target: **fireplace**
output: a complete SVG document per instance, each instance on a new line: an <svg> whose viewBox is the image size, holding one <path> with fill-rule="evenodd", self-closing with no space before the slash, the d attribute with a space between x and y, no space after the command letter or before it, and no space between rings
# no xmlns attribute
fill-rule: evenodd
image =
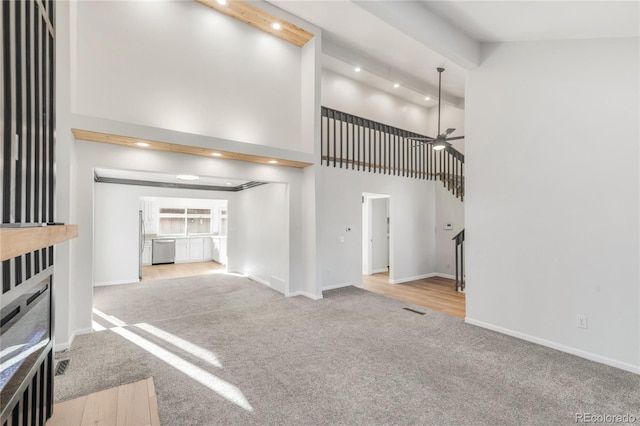
<svg viewBox="0 0 640 426"><path fill-rule="evenodd" d="M44 424L44 420L51 414L52 390L51 370L53 361L52 352L52 267L49 267L2 295L0 303L0 399L2 403L1 419L9 420L8 424L31 424Z"/></svg>

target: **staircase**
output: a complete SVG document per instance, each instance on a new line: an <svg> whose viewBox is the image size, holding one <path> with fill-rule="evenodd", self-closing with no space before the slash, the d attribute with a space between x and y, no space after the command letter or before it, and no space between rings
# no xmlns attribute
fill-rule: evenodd
<svg viewBox="0 0 640 426"><path fill-rule="evenodd" d="M431 144L424 144L411 138L424 138L425 136L325 107L322 107L321 138L321 164L330 167L351 169L357 171L407 177L412 179L435 180L441 181L446 188L462 202L464 199L464 155L451 146L439 151L433 149Z"/></svg>

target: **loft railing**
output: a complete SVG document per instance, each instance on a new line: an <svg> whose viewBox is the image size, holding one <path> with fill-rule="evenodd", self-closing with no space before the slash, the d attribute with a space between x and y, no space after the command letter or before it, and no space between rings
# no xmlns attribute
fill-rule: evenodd
<svg viewBox="0 0 640 426"><path fill-rule="evenodd" d="M464 291L465 287L464 258L464 251L465 231L463 228L456 236L451 239L455 241L455 279L456 291Z"/></svg>
<svg viewBox="0 0 640 426"><path fill-rule="evenodd" d="M452 147L438 151L433 149L431 145L411 138L425 138L425 136L325 107L322 107L322 115L321 132L322 136L321 155L321 164L332 167L419 179L441 181L446 188L462 201L464 197L464 155Z"/></svg>

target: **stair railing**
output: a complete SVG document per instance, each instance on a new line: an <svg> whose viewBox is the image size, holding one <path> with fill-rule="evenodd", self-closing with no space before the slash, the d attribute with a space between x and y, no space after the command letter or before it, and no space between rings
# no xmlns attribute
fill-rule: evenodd
<svg viewBox="0 0 640 426"><path fill-rule="evenodd" d="M464 251L465 231L463 228L456 236L451 239L455 241L455 281L456 291L460 292L465 290L465 279L464 256Z"/></svg>
<svg viewBox="0 0 640 426"><path fill-rule="evenodd" d="M425 136L325 107L321 108L321 165L337 167L366 172L392 175L425 180L440 180L446 188L463 202L464 196L464 155L451 146L439 151L433 149L432 145L411 138L425 138Z"/></svg>

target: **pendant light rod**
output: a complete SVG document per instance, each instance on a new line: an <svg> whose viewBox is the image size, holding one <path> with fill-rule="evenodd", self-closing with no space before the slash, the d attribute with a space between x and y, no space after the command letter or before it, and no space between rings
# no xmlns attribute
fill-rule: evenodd
<svg viewBox="0 0 640 426"><path fill-rule="evenodd" d="M442 72L446 69L439 67L437 70L439 74L438 98L438 124L437 135L439 138L440 132L440 124L441 104L441 80Z"/></svg>

